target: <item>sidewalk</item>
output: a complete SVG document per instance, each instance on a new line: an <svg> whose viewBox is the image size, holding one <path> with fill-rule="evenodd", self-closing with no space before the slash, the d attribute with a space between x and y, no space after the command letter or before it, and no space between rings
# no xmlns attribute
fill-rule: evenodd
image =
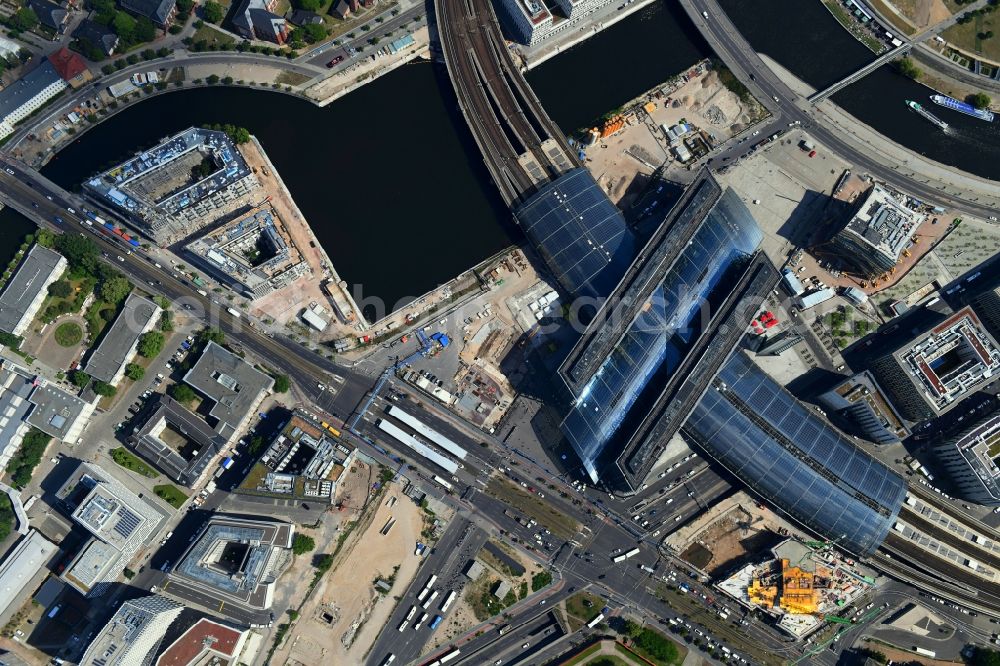
<svg viewBox="0 0 1000 666"><path fill-rule="evenodd" d="M859 152L867 154L886 168L896 171L900 175L932 186L941 191L942 196L954 196L973 201L982 206L996 209L1000 207L1000 189L994 181L967 173L929 159L894 142L849 114L830 100L826 100L813 107L803 99L800 103L804 111L811 112L815 119L838 133L843 140ZM766 55L761 54L761 58L776 75L780 79L794 91L806 96L814 90Z"/></svg>

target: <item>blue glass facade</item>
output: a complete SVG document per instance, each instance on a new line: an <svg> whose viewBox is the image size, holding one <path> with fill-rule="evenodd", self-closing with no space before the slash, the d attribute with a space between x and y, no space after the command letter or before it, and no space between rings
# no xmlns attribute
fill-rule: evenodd
<svg viewBox="0 0 1000 666"><path fill-rule="evenodd" d="M806 527L859 556L871 555L884 540L898 513L906 493L906 485L901 477L859 448L842 434L789 394L741 352L737 352L724 366L683 427L683 432L699 443L707 452L762 497Z"/></svg>
<svg viewBox="0 0 1000 666"><path fill-rule="evenodd" d="M572 297L605 297L612 291L635 257L636 241L622 215L585 168L576 168L547 184L515 210L515 218L563 289Z"/></svg>
<svg viewBox="0 0 1000 666"><path fill-rule="evenodd" d="M689 345L699 334L720 294L728 294L734 269L739 269L762 240L762 235L749 211L736 194L728 189L708 211L687 242L667 234L659 246L672 251L674 258L662 267L650 296L637 308L638 312L622 336L577 392L574 405L561 427L594 481L600 477L599 460L613 440L626 439L632 434L629 426L644 417L650 403L664 386L659 378L671 374L685 356Z"/></svg>

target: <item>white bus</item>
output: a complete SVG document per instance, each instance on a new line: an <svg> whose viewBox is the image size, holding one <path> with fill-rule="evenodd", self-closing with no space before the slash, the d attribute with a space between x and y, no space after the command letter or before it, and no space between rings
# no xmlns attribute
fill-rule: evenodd
<svg viewBox="0 0 1000 666"><path fill-rule="evenodd" d="M395 656L391 653L389 653L386 657L381 663L381 666L387 666L395 661Z"/></svg>
<svg viewBox="0 0 1000 666"><path fill-rule="evenodd" d="M434 585L438 578L436 574L432 574L428 581L424 586L424 590L428 590Z"/></svg>
<svg viewBox="0 0 1000 666"><path fill-rule="evenodd" d="M418 594L417 599L419 603L422 603L426 597L429 593L429 588L425 588Z"/></svg>
<svg viewBox="0 0 1000 666"><path fill-rule="evenodd" d="M619 554L621 555L614 556L612 559L614 563L619 563L627 559L627 555L623 554Z"/></svg>
<svg viewBox="0 0 1000 666"><path fill-rule="evenodd" d="M440 609L442 613L446 612L457 595L456 591L451 590L446 597L441 606Z"/></svg>
<svg viewBox="0 0 1000 666"><path fill-rule="evenodd" d="M636 555L640 553L640 549L637 547L625 553L624 554L624 555L626 559Z"/></svg>
<svg viewBox="0 0 1000 666"><path fill-rule="evenodd" d="M440 485L448 491L452 491L453 487L451 483L436 475L432 477L433 481Z"/></svg>
<svg viewBox="0 0 1000 666"><path fill-rule="evenodd" d="M393 404L386 408L386 413L392 416L408 426L424 437L432 443L461 460L465 460L467 456L467 452L453 441L438 432L415 418Z"/></svg>
<svg viewBox="0 0 1000 666"><path fill-rule="evenodd" d="M457 648L445 655L440 659L440 663L443 664L447 663L457 658L460 653L460 649Z"/></svg>
<svg viewBox="0 0 1000 666"><path fill-rule="evenodd" d="M398 629L399 632L403 632L405 629L408 623L409 622L405 619L399 624Z"/></svg>
<svg viewBox="0 0 1000 666"><path fill-rule="evenodd" d="M405 618L405 621L410 621L413 617L417 609L416 605L411 607L407 614Z"/></svg>
<svg viewBox="0 0 1000 666"><path fill-rule="evenodd" d="M422 605L425 610L428 609L436 597L438 596L439 592L438 590L434 590Z"/></svg>
<svg viewBox="0 0 1000 666"><path fill-rule="evenodd" d="M428 615L427 613L424 613L415 621L414 626L415 629L420 627L421 624L427 619Z"/></svg>
<svg viewBox="0 0 1000 666"><path fill-rule="evenodd" d="M604 613L600 613L587 624L588 628L593 628L602 622L605 618Z"/></svg>
<svg viewBox="0 0 1000 666"><path fill-rule="evenodd" d="M454 476L459 467L455 462L420 442L415 438L395 425L383 419L378 419L375 424L384 432L419 455L434 463Z"/></svg>

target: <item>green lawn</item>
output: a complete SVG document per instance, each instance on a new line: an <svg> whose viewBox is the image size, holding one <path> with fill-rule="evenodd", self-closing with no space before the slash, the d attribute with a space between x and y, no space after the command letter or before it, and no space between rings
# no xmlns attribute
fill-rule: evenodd
<svg viewBox="0 0 1000 666"><path fill-rule="evenodd" d="M57 343L63 347L73 347L79 344L83 337L83 331L79 324L72 322L66 322L58 326L55 331L54 336Z"/></svg>
<svg viewBox="0 0 1000 666"><path fill-rule="evenodd" d="M213 27L212 24L205 23L201 28L197 29L192 37L194 43L204 41L208 44L214 44L219 45L224 44L235 45L236 41L233 37Z"/></svg>
<svg viewBox="0 0 1000 666"><path fill-rule="evenodd" d="M599 642L586 648L567 661L561 663L560 666L575 666L579 664L583 664L590 657L601 649L601 643Z"/></svg>
<svg viewBox="0 0 1000 666"><path fill-rule="evenodd" d="M684 660L687 650L666 636L648 627L644 627L642 633L632 642L631 649L652 663L661 666L679 666Z"/></svg>
<svg viewBox="0 0 1000 666"><path fill-rule="evenodd" d="M129 451L119 446L111 451L112 458L117 464L133 472L149 478L155 478L159 475L156 470Z"/></svg>
<svg viewBox="0 0 1000 666"><path fill-rule="evenodd" d="M968 53L978 54L994 62L1000 62L1000 16L995 12L990 14L980 15L970 23L953 25L942 33L942 37L950 44ZM984 40L979 39L978 34L992 32L994 36Z"/></svg>
<svg viewBox="0 0 1000 666"><path fill-rule="evenodd" d="M187 499L188 495L175 486L167 484L157 485L153 488L156 495L178 510Z"/></svg>
<svg viewBox="0 0 1000 666"><path fill-rule="evenodd" d="M595 595L585 592L580 592L566 600L565 604L567 613L576 617L586 623L590 621L600 613L600 609L604 606L604 601ZM591 605L588 607L584 601L589 601Z"/></svg>

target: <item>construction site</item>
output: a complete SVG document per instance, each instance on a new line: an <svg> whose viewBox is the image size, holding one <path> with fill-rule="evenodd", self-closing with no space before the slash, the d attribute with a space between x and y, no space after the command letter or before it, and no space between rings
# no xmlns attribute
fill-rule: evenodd
<svg viewBox="0 0 1000 666"><path fill-rule="evenodd" d="M716 146L728 140L765 117L767 111L751 97L742 98L728 89L706 59L666 83L639 96L586 132L583 140L586 165L617 206L627 212L640 196L653 173L664 167L668 178L683 181L689 165Z"/></svg>
<svg viewBox="0 0 1000 666"><path fill-rule="evenodd" d="M876 586L875 572L838 553L829 542L817 541L802 541L789 537L773 547L761 560L743 566L717 583L716 587L746 607L760 609L774 617L779 627L798 640L821 628L827 622L851 624L853 619L839 616L840 609L850 605Z"/></svg>

